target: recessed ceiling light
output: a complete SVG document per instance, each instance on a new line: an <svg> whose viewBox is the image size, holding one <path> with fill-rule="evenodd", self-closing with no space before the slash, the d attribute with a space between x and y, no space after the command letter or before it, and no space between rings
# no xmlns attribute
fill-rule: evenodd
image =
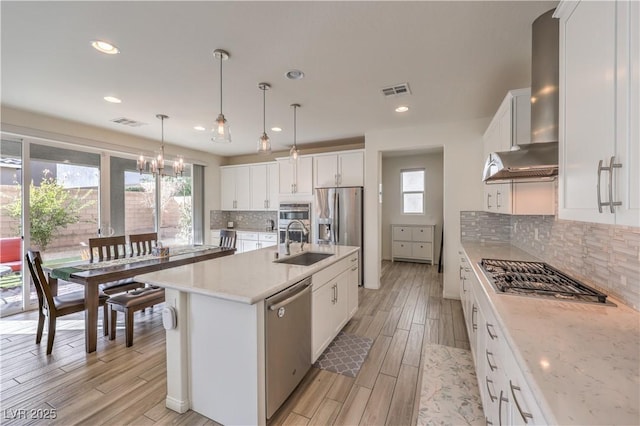
<svg viewBox="0 0 640 426"><path fill-rule="evenodd" d="M282 130L282 128L278 127L272 127L271 130L275 132L281 132Z"/></svg>
<svg viewBox="0 0 640 426"><path fill-rule="evenodd" d="M206 130L205 127L201 126L195 126L194 129L200 131L204 131Z"/></svg>
<svg viewBox="0 0 640 426"><path fill-rule="evenodd" d="M98 40L96 40L91 42L92 47L101 52L107 54L117 54L120 52L118 48L110 43L104 41Z"/></svg>
<svg viewBox="0 0 640 426"><path fill-rule="evenodd" d="M304 78L304 74L302 71L293 69L287 72L285 75L286 78L292 80L299 80Z"/></svg>
<svg viewBox="0 0 640 426"><path fill-rule="evenodd" d="M122 101L121 99L111 96L106 96L105 95L104 100L111 103L121 103Z"/></svg>
<svg viewBox="0 0 640 426"><path fill-rule="evenodd" d="M410 109L406 106L400 106L395 109L396 112L402 112L400 113L408 111Z"/></svg>

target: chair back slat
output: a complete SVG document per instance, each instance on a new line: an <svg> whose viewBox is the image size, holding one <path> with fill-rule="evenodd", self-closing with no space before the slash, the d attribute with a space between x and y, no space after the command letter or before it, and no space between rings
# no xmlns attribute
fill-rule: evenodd
<svg viewBox="0 0 640 426"><path fill-rule="evenodd" d="M39 308L45 308L49 311L51 307L55 306L53 300L53 295L47 279L42 268L42 259L39 251L32 250L28 250L25 259L27 264L37 293L39 304Z"/></svg>
<svg viewBox="0 0 640 426"><path fill-rule="evenodd" d="M232 230L221 230L220 233L220 240L219 245L220 247L229 248L236 248L236 231Z"/></svg>
<svg viewBox="0 0 640 426"><path fill-rule="evenodd" d="M153 247L157 246L157 232L150 233L134 234L129 235L130 251L132 256L138 256L142 255L151 254Z"/></svg>
<svg viewBox="0 0 640 426"><path fill-rule="evenodd" d="M89 243L90 261L93 262L96 260L96 252L97 254L97 260L100 261L116 259L121 258L126 256L126 240L124 235L120 236L93 238L89 239Z"/></svg>

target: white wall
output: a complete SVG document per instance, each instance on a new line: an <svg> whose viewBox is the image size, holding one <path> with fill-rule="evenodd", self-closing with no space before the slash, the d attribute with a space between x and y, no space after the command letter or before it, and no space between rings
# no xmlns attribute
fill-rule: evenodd
<svg viewBox="0 0 640 426"><path fill-rule="evenodd" d="M440 152L402 156L382 157L382 182L383 186L382 209L382 227L381 231L382 241L382 259L391 259L391 224L436 224L435 233L434 250L435 262L438 262L443 216L443 153L441 149ZM421 214L402 214L401 183L400 174L402 169L425 168L425 212Z"/></svg>
<svg viewBox="0 0 640 426"><path fill-rule="evenodd" d="M382 210L378 200L378 185L382 182L381 171L381 153L385 151L411 150L433 148L442 146L444 150L444 194L443 198L444 230L444 252L443 256L444 272L444 298L459 298L459 280L456 267L460 232L459 213L463 210L479 210L482 204L482 190L481 177L483 162L482 136L489 122L489 118L458 122L443 123L389 130L370 131L365 134L365 246L364 250L365 288L380 288L380 262L382 255L382 240L380 232L382 223Z"/></svg>
<svg viewBox="0 0 640 426"><path fill-rule="evenodd" d="M129 154L136 156L143 152L152 152L158 148L159 141L140 137L115 131L57 118L36 113L12 108L3 105L1 109L1 129L4 133L21 136L26 139L51 141L67 143L72 145L88 147L97 150ZM183 155L187 162L194 162L205 166L205 198L204 202L205 214L205 242L209 242L209 210L220 208L220 178L219 165L224 161L222 157L208 153L164 143L167 156Z"/></svg>

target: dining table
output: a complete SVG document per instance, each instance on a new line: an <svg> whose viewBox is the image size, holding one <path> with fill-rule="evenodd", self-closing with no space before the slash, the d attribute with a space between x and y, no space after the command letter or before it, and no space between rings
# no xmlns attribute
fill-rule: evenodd
<svg viewBox="0 0 640 426"><path fill-rule="evenodd" d="M131 278L137 275L222 257L234 254L236 248L198 245L191 246L169 247L169 254L162 256L157 256L152 254L139 256L130 256L98 262L91 262L87 260L68 262L57 264L50 264L43 268L47 272L52 291L56 292L59 279L83 285L85 300L85 348L87 353L95 352L97 345L97 334L99 299L99 289L101 284Z"/></svg>

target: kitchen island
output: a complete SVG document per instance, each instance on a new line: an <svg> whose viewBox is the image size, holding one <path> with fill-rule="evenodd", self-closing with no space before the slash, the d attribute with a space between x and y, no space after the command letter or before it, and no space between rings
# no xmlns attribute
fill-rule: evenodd
<svg viewBox="0 0 640 426"><path fill-rule="evenodd" d="M136 277L140 282L161 286L166 289L166 308L172 309L176 314L175 328L166 329L167 357L167 407L181 413L191 409L223 424L265 424L265 299L308 277L312 277L313 286L320 285L338 269L356 264L359 247L316 245L305 245L305 251L327 253L328 257L309 266L275 263L275 253L279 251L281 260L285 257L282 246L262 249L227 257L223 260L206 261ZM345 319L337 325L341 328L355 311L345 309ZM292 258L299 250L299 244L291 244Z"/></svg>
<svg viewBox="0 0 640 426"><path fill-rule="evenodd" d="M463 284L462 293L475 293L475 301L468 311L471 324L470 339L478 338L476 367L482 392L493 385L494 393L500 394L499 417L508 423L509 407L511 407L511 422L517 424L527 418L529 424L640 424L640 313L609 297L613 303L607 304L586 303L537 298L525 295L501 294L495 291L478 263L482 258L529 261L540 261L533 256L507 243L475 243L463 242L461 255L465 256L473 276ZM499 389L499 383L488 379L496 368L509 376L503 386L505 399ZM486 342L503 337L505 345L495 350ZM521 378L524 385L516 386L516 376ZM528 407L526 398L529 394L533 397ZM461 267L461 278L466 267L463 263ZM509 366L510 353L515 363ZM489 403L484 408L487 416Z"/></svg>

